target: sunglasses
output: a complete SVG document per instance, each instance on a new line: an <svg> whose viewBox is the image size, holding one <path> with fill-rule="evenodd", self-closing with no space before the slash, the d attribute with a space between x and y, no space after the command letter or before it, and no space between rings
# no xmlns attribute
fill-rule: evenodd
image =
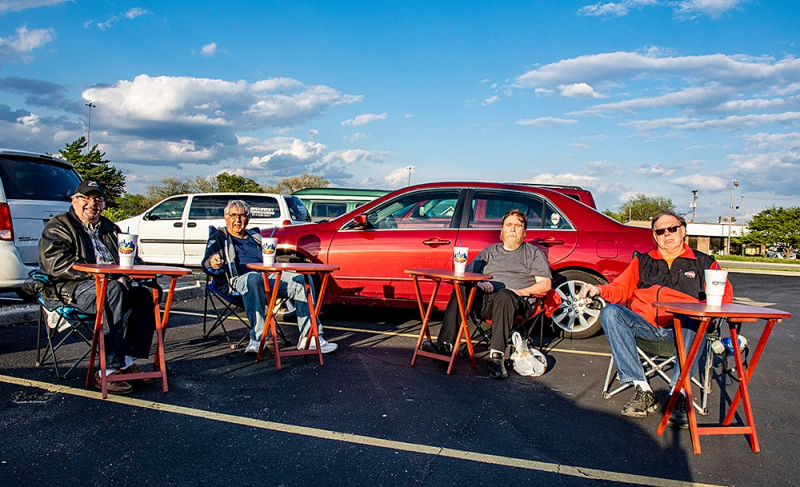
<svg viewBox="0 0 800 487"><path fill-rule="evenodd" d="M659 236L663 235L667 232L671 234L673 233L677 233L681 225L677 225L675 226L667 227L654 230L655 234Z"/></svg>

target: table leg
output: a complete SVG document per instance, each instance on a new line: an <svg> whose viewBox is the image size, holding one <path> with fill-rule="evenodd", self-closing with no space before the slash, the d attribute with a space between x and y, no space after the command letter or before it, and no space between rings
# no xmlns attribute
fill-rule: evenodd
<svg viewBox="0 0 800 487"><path fill-rule="evenodd" d="M94 378L94 374L95 356L98 352L99 345L99 357L101 376L101 390L103 398L107 398L106 361L103 322L104 306L108 277L107 275L95 274L96 298L96 314L92 345L90 355L86 381L86 388L92 387Z"/></svg>
<svg viewBox="0 0 800 487"><path fill-rule="evenodd" d="M441 282L441 278L434 278L434 289L426 310L424 308L424 303L422 297L418 280L418 276L413 276L418 305L420 310L422 321L421 330L417 342L413 356L412 355L411 365L414 366L418 355L441 359L441 356L419 350L425 336L430 342L432 338L429 328L429 323L430 317L439 288Z"/></svg>
<svg viewBox="0 0 800 487"><path fill-rule="evenodd" d="M681 388L685 391L687 406L687 412L694 453L701 454L696 414L693 405L691 377L690 376L691 366L699 351L701 343L705 340L705 334L711 318L699 318L698 329L691 346L688 356L685 351L680 316L674 315L674 329L677 345L678 363L680 367L680 376L671 393L657 431L657 435L662 435L674 407L681 393Z"/></svg>
<svg viewBox="0 0 800 487"><path fill-rule="evenodd" d="M470 288L467 306L465 306L459 283L454 283L455 293L457 298L461 320L457 337L453 346L454 348L448 368L447 373L450 374L457 355L462 337L465 339L469 356L471 361L471 365L473 369L477 369L475 358L468 326L468 320L467 315L471 307L476 288L473 284Z"/></svg>
<svg viewBox="0 0 800 487"><path fill-rule="evenodd" d="M164 346L164 336L167 325L177 279L177 276L172 276L170 280L164 311L162 315L158 298L157 280L154 276L152 290L154 311L156 328L157 346L153 366L153 371L161 372L160 377L162 381L162 392L168 392L168 385Z"/></svg>
<svg viewBox="0 0 800 487"><path fill-rule="evenodd" d="M277 371L282 369L276 331L274 312L274 308L277 301L277 297L279 288L282 271L275 272L275 280L274 289L270 289L268 274L267 272L262 272L264 287L268 304L267 305L265 322L260 341L256 361L259 362L262 358L264 348L266 340L267 330L271 333L273 342L273 348L275 356Z"/></svg>
<svg viewBox="0 0 800 487"><path fill-rule="evenodd" d="M321 308L322 298L327 282L329 276L326 272L323 276L320 293L319 303L315 303L311 283L311 276L308 274L303 274L305 291L307 296L307 302L309 307L310 319L310 326L306 340L306 351L310 345L310 339L313 338L316 344L316 350L320 366L324 365L319 337L318 319L318 315Z"/></svg>
<svg viewBox="0 0 800 487"><path fill-rule="evenodd" d="M745 371L739 347L735 345L733 353L739 377L740 377L739 386L723 422L723 426L729 426L736 413L740 401L743 402L745 412L746 426L749 430L752 451L759 452L760 448L757 437L754 419L748 386L753 373L762 353L771 332L777 320L773 319L767 322L757 345L750 363ZM738 335L735 325L729 322L729 327L732 344L738 344Z"/></svg>

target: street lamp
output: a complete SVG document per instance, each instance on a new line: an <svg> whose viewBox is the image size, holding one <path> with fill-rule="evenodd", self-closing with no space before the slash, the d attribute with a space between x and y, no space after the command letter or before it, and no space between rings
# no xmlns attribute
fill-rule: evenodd
<svg viewBox="0 0 800 487"><path fill-rule="evenodd" d="M404 169L408 170L408 181L407 186L410 186L411 174L414 168L414 166L408 166Z"/></svg>
<svg viewBox="0 0 800 487"><path fill-rule="evenodd" d="M744 237L745 223L744 200L744 195L741 195L741 203L740 207L742 211L741 231L741 235L742 239ZM745 247L744 243L742 243L741 248L741 255L744 256L745 254Z"/></svg>
<svg viewBox="0 0 800 487"><path fill-rule="evenodd" d="M728 231L728 236L726 246L726 255L730 255L731 228L732 224L733 216L733 192L734 188L738 187L739 183L737 180L733 180L733 186L729 187L730 191L730 204L729 208Z"/></svg>
<svg viewBox="0 0 800 487"><path fill-rule="evenodd" d="M91 117L92 109L97 107L91 102L88 103L84 105L89 108L88 124L87 139L87 154L91 149L90 137L91 129Z"/></svg>

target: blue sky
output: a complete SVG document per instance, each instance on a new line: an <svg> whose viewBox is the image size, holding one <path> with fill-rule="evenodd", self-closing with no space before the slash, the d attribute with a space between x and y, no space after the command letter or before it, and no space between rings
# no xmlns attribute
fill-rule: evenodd
<svg viewBox="0 0 800 487"><path fill-rule="evenodd" d="M54 153L86 132L91 101L91 139L128 178L128 192L141 192L165 176L187 177L232 172L269 184L304 171L326 176L336 186L392 189L411 183L445 180L520 181L579 185L592 190L601 209L615 209L630 196L638 193L671 198L681 212L690 212L692 190L698 190L697 220L714 221L728 213L734 179L734 203L749 216L771 205L800 206L800 62L797 58L800 5L796 0L620 0L616 2L565 1L263 1L120 1L0 0L0 147Z"/></svg>

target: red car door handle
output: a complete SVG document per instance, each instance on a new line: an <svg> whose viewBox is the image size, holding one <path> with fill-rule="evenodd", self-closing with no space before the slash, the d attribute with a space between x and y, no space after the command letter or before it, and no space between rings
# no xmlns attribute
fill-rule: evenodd
<svg viewBox="0 0 800 487"><path fill-rule="evenodd" d="M436 238L433 239L431 239L423 241L424 246L425 245L432 246L444 245L448 245L452 242L449 240L444 240Z"/></svg>
<svg viewBox="0 0 800 487"><path fill-rule="evenodd" d="M561 245L565 244L565 240L556 239L552 237L548 237L546 238L542 238L534 239L533 243L544 245L544 246Z"/></svg>

